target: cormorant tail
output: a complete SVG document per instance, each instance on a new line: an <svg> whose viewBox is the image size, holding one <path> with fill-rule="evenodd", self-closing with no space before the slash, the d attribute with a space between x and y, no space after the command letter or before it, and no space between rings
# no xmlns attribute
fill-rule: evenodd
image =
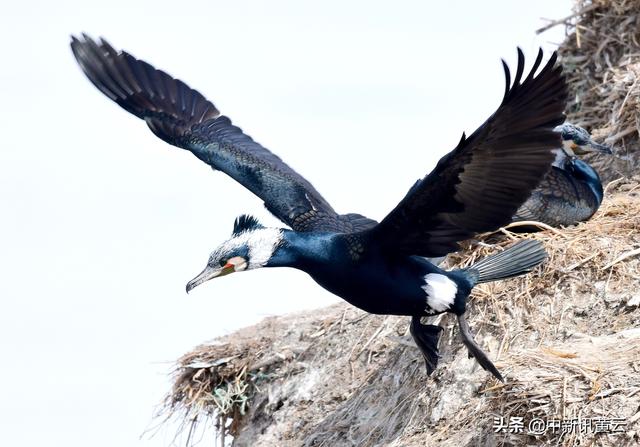
<svg viewBox="0 0 640 447"><path fill-rule="evenodd" d="M515 244L504 251L500 253L486 257L465 270L477 283L484 283L518 276L529 272L547 258L547 254L541 242L534 240L525 240Z"/></svg>

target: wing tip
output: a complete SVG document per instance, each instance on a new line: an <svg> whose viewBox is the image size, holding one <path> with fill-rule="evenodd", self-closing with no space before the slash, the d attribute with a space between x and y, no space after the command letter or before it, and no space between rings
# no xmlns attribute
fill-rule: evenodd
<svg viewBox="0 0 640 447"><path fill-rule="evenodd" d="M515 78L509 86L510 76L510 71L507 63L502 59L503 67L507 84L504 97L501 106L513 96L524 90L520 87L526 86L530 86L535 89L532 84L546 83L550 86L556 85L557 89L553 87L547 89L547 92L552 91L558 94L558 98L566 102L566 96L568 96L568 88L566 84L566 80L562 72L562 65L558 63L558 52L554 51L541 69L540 66L544 57L544 50L539 46L535 60L526 78L522 79L525 66L525 58L524 53L520 47L517 47L518 58Z"/></svg>
<svg viewBox="0 0 640 447"><path fill-rule="evenodd" d="M165 140L162 132L176 132L181 134L193 125L219 117L220 113L214 105L198 92L179 80L143 61L137 59L124 51L114 49L104 36L95 40L88 34L83 32L78 35L71 35L71 49L81 69L93 84L104 94L129 112L145 120L154 133ZM164 122L154 126L149 123L161 115Z"/></svg>
<svg viewBox="0 0 640 447"><path fill-rule="evenodd" d="M504 59L501 59L501 60L503 67L505 78L505 89L503 97L503 102L505 101L507 97L511 87L511 73L509 67L507 63Z"/></svg>

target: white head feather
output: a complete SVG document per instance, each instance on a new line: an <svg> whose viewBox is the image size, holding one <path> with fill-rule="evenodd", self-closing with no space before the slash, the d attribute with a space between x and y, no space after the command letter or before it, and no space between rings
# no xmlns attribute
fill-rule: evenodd
<svg viewBox="0 0 640 447"><path fill-rule="evenodd" d="M275 228L258 228L244 231L236 235L222 244L215 250L211 254L210 259L220 260L229 253L232 253L239 248L246 246L248 249L247 269L252 269L264 266L272 256L276 249L281 243L283 239L283 233L281 229Z"/></svg>

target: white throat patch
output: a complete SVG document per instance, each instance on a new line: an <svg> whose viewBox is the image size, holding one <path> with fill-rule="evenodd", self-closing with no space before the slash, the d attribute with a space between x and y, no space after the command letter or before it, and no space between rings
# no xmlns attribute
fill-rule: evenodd
<svg viewBox="0 0 640 447"><path fill-rule="evenodd" d="M457 291L457 287L456 283L444 275L435 273L429 273L424 278L426 283L421 287L427 293L427 312L443 312L450 309L454 302Z"/></svg>
<svg viewBox="0 0 640 447"><path fill-rule="evenodd" d="M563 149L568 156L576 157L575 156L575 152L574 154L573 148L576 143L571 140L563 140Z"/></svg>
<svg viewBox="0 0 640 447"><path fill-rule="evenodd" d="M248 246L249 256L247 269L252 269L264 266L272 256L276 249L283 239L283 234L281 229L275 228L260 228L258 229L243 232L226 242L216 250L216 252L223 253L229 252L243 246Z"/></svg>
<svg viewBox="0 0 640 447"><path fill-rule="evenodd" d="M566 141L564 141L562 149L555 149L552 151L555 155L555 158L551 165L564 169L566 161L570 157L576 156L569 145L568 146Z"/></svg>

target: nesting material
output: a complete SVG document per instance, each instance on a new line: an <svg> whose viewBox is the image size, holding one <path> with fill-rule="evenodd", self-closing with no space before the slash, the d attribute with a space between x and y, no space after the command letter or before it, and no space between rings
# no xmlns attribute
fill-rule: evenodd
<svg viewBox="0 0 640 447"><path fill-rule="evenodd" d="M269 319L198 348L180 359L174 374L174 388L167 397L162 415L179 419L188 433L216 428L221 435L232 435L236 446L362 446L559 445L566 446L589 445L615 446L638 445L640 412L640 178L609 184L605 203L591 221L574 227L522 235L508 229L470 241L465 250L446 260L452 265L465 265L513 244L514 240L526 237L543 241L550 260L527 276L478 286L468 307L469 322L477 338L506 378L502 385L469 358L459 339L454 319L445 317L439 322L445 328L440 344L442 357L437 371L430 377L426 375L424 363L408 332L409 317L371 316L343 303L318 311ZM594 421L602 417L623 422L623 433L546 433L539 434L496 432L496 420L525 419Z"/></svg>
<svg viewBox="0 0 640 447"><path fill-rule="evenodd" d="M575 7L575 14L568 18L554 23L567 25L567 38L558 51L572 92L568 116L571 121L590 130L596 139L614 145L617 158L592 156L587 158L598 170L605 181L636 174L640 165L640 0L577 0Z"/></svg>

